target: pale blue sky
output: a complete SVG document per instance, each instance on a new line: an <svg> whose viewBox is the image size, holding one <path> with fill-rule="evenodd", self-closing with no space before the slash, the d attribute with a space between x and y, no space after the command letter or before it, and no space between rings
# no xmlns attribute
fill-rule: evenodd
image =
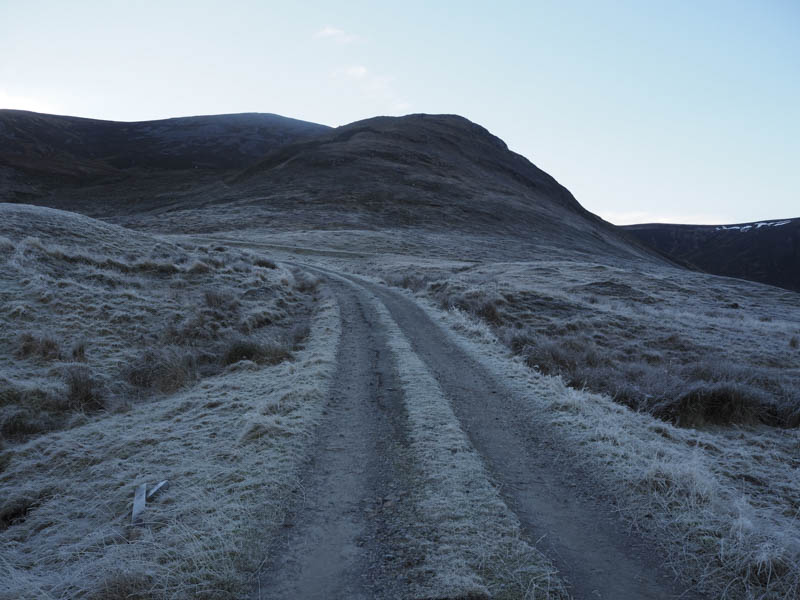
<svg viewBox="0 0 800 600"><path fill-rule="evenodd" d="M593 1L461 2L339 2L77 1L0 0L0 106L115 120L142 120L175 116L252 111L271 112L335 126L379 114L456 113L480 123L568 187L585 207L613 222L736 222L800 216L800 0Z"/></svg>

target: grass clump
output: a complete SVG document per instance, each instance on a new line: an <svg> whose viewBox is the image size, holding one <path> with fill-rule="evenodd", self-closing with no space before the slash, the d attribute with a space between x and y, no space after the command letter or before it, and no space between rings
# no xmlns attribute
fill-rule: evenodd
<svg viewBox="0 0 800 600"><path fill-rule="evenodd" d="M59 344L53 337L47 336L35 336L29 333L25 333L20 336L18 342L18 348L16 354L18 358L36 358L47 361L53 360L57 360L61 358L61 352Z"/></svg>
<svg viewBox="0 0 800 600"><path fill-rule="evenodd" d="M271 260L261 257L257 257L253 262L254 266L270 269L278 269L277 264Z"/></svg>
<svg viewBox="0 0 800 600"><path fill-rule="evenodd" d="M403 274L390 274L385 275L383 279L388 285L405 288L415 292L425 289L429 281L427 277L407 273Z"/></svg>
<svg viewBox="0 0 800 600"><path fill-rule="evenodd" d="M231 342L225 351L222 358L223 364L227 366L246 360L261 364L274 365L289 359L292 355L288 348L282 345L274 343L262 343L253 339L245 338L241 338Z"/></svg>
<svg viewBox="0 0 800 600"><path fill-rule="evenodd" d="M200 275L209 273L212 269L210 265L206 262L199 260L197 260L187 267L187 273L194 275Z"/></svg>
<svg viewBox="0 0 800 600"><path fill-rule="evenodd" d="M9 440L22 439L56 429L62 425L66 415L71 409L63 390L48 390L35 387L20 386L7 380L0 379L0 435L0 441L4 438Z"/></svg>
<svg viewBox="0 0 800 600"><path fill-rule="evenodd" d="M223 291L211 289L206 289L203 294L206 305L213 309L222 309L229 310L232 312L238 311L239 304L234 295L228 291Z"/></svg>
<svg viewBox="0 0 800 600"><path fill-rule="evenodd" d="M128 382L138 388L153 390L163 393L172 393L181 388L196 377L197 372L196 361L192 353L180 348L172 346L145 350L133 364L128 367L125 374Z"/></svg>
<svg viewBox="0 0 800 600"><path fill-rule="evenodd" d="M294 275L295 281L294 286L297 291L306 294L310 294L316 292L320 284L320 279L304 271L299 271Z"/></svg>
<svg viewBox="0 0 800 600"><path fill-rule="evenodd" d="M0 432L2 436L8 439L23 438L33 435L37 435L57 428L60 424L61 420L55 418L47 413L40 413L28 407L23 407L18 406L12 408L5 412L4 416L0 422Z"/></svg>
<svg viewBox="0 0 800 600"><path fill-rule="evenodd" d="M92 375L89 369L83 366L75 366L68 369L65 374L64 378L67 388L67 397L68 405L74 410L85 412L92 412L100 410L104 408L104 399L102 390L100 384Z"/></svg>
<svg viewBox="0 0 800 600"><path fill-rule="evenodd" d="M713 383L703 382L696 382L688 385L686 390L675 401L668 403L661 410L657 407L652 411L655 416L669 420L680 426L697 427L708 425L742 424L749 425L767 421L769 412L765 407L768 403L768 399L756 389L738 382Z"/></svg>
<svg viewBox="0 0 800 600"><path fill-rule="evenodd" d="M154 578L150 575L145 573L125 571L121 570L107 574L104 579L98 582L92 590L88 592L87 600L151 600L153 596Z"/></svg>
<svg viewBox="0 0 800 600"><path fill-rule="evenodd" d="M310 334L310 328L308 322L295 322L289 329L286 338L287 338L287 342L292 348L296 350L302 347L303 344Z"/></svg>
<svg viewBox="0 0 800 600"><path fill-rule="evenodd" d="M29 512L33 510L41 502L41 498L34 494L28 493L24 493L19 495L6 497L0 504L0 532L14 525L24 522Z"/></svg>
<svg viewBox="0 0 800 600"><path fill-rule="evenodd" d="M70 355L73 361L78 362L86 362L86 344L85 340L78 340L72 347L70 351Z"/></svg>

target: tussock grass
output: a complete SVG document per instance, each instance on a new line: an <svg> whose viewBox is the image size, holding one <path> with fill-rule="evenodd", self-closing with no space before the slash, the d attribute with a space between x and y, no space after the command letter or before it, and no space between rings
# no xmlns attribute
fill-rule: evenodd
<svg viewBox="0 0 800 600"><path fill-rule="evenodd" d="M238 314L240 307L240 303L234 294L229 291L225 291L214 289L208 289L203 292L204 299L207 306L213 309L234 314Z"/></svg>
<svg viewBox="0 0 800 600"><path fill-rule="evenodd" d="M96 411L104 408L103 392L101 388L101 384L95 379L88 368L84 366L75 366L67 369L64 377L67 388L67 401L70 409L86 412Z"/></svg>
<svg viewBox="0 0 800 600"><path fill-rule="evenodd" d="M658 542L670 559L670 566L714 598L728 599L749 598L788 600L800 595L800 535L796 526L800 493L796 454L798 448L796 436L790 431L759 426L728 428L686 429L658 420L644 412L634 412L605 396L567 387L560 377L544 376L528 367L519 356L510 361L505 347L486 323L458 310L443 314L427 304L428 313L450 325L460 346L480 359L522 399L530 411L521 417L550 437L556 436L557 445L569 459L581 463L612 496L623 516Z"/></svg>
<svg viewBox="0 0 800 600"><path fill-rule="evenodd" d="M65 387L63 380L56 383L40 381L41 386L34 383L25 384L0 377L0 442L16 440L66 426L80 417L72 414L78 407L72 405L69 399L69 389Z"/></svg>
<svg viewBox="0 0 800 600"><path fill-rule="evenodd" d="M231 342L224 354L222 361L226 365L231 365L237 362L245 360L254 362L258 364L277 364L292 357L290 352L287 348L277 344L268 344L260 343L251 339L242 338Z"/></svg>
<svg viewBox="0 0 800 600"><path fill-rule="evenodd" d="M389 283L405 287L436 302L443 309L455 308L484 321L507 346L541 373L561 376L569 385L610 395L621 403L685 426L764 423L772 426L793 427L800 425L800 375L795 358L785 350L797 336L797 308L780 292L773 292L776 298L764 303L763 288L753 289L749 298L750 284L741 284L741 288L710 277L675 270L647 275L624 268L568 262L544 262L481 266L458 273L435 268L428 274L394 268L383 277ZM741 297L734 304L728 299L733 290ZM699 279L694 285L682 280Z"/></svg>
<svg viewBox="0 0 800 600"><path fill-rule="evenodd" d="M147 350L127 367L125 375L128 382L135 387L154 390L163 393L171 393L180 389L197 377L197 371L196 356L182 348L174 346L166 346L153 350Z"/></svg>
<svg viewBox="0 0 800 600"><path fill-rule="evenodd" d="M765 413L769 403L765 393L739 383L704 383L692 383L679 396L677 402L670 403L661 410L657 406L653 411L654 415L671 421L680 426L700 427L706 425L724 425L733 423L752 425L767 420Z"/></svg>
<svg viewBox="0 0 800 600"><path fill-rule="evenodd" d="M244 339L252 345L247 357L264 367L286 359L301 343L318 285L301 273L295 274L260 255L215 245L197 246L188 242L178 243L110 225L75 214L24 205L0 204L0 233L4 241L0 261L0 327L11 334L0 339L0 375L18 382L39 381L53 400L25 405L33 400L23 394L0 410L0 430L5 437L21 438L73 424L70 412L92 414L104 407L114 411L163 394L173 393L203 378L219 374L234 361Z"/></svg>
<svg viewBox="0 0 800 600"><path fill-rule="evenodd" d="M248 596L255 571L266 559L265 550L281 523L312 439L311 431L320 417L334 369L340 329L337 303L324 296L312 321L305 349L298 351L295 360L254 370L242 370L210 377L185 390L133 406L125 413L105 412L67 430L48 433L2 450L1 456L0 545L0 598L51 600L67 598L236 599ZM142 526L129 526L134 489L139 483L153 484L163 478L171 481L169 489L147 505Z"/></svg>
<svg viewBox="0 0 800 600"><path fill-rule="evenodd" d="M299 271L294 274L294 288L303 293L308 293L316 291L320 283L319 278L306 272Z"/></svg>
<svg viewBox="0 0 800 600"><path fill-rule="evenodd" d="M86 362L86 355L87 341L80 339L75 341L70 350L70 355L73 361L78 362Z"/></svg>
<svg viewBox="0 0 800 600"><path fill-rule="evenodd" d="M277 265L274 261L261 257L256 257L253 262L255 266L264 268L273 269L278 269Z"/></svg>
<svg viewBox="0 0 800 600"><path fill-rule="evenodd" d="M28 333L24 333L19 337L17 354L15 355L19 358L28 358L35 357L45 361L61 359L61 352L59 343L51 337L47 336L38 337Z"/></svg>

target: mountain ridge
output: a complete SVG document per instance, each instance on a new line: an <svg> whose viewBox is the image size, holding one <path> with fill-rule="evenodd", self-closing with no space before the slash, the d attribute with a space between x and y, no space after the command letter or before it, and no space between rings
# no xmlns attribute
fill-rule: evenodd
<svg viewBox="0 0 800 600"><path fill-rule="evenodd" d="M268 113L245 113L180 117L150 121L119 122L0 109L0 192L3 200L29 203L71 210L136 227L204 232L258 227L295 229L350 229L413 228L431 231L457 230L472 234L497 233L509 239L504 251L511 259L532 252L576 251L588 257L599 253L671 262L712 273L751 279L797 290L800 283L772 271L789 271L800 262L796 252L787 258L774 249L764 250L770 257L755 256L744 247L730 253L730 244L723 244L724 250L699 240L711 230L689 226L674 231L692 231L693 242L654 231L652 224L618 228L585 209L564 186L485 128L456 114L412 114L401 117L375 116L335 128ZM763 231L755 232L759 245L772 244ZM736 256L742 268L715 255ZM519 248L511 248L511 240L520 240ZM726 237L715 229L717 240Z"/></svg>
<svg viewBox="0 0 800 600"><path fill-rule="evenodd" d="M97 218L118 219L133 227L168 227L207 231L214 228L273 227L322 229L404 227L498 233L551 248L572 246L587 254L601 252L654 258L656 254L582 207L566 188L483 127L457 115L414 114L402 117L375 117L334 128L268 114L251 114L187 117L147 122L122 123L3 110L0 114L0 188L4 199L78 211ZM197 228L188 222L202 220L193 212L201 206L211 218ZM525 254L508 246L509 257Z"/></svg>
<svg viewBox="0 0 800 600"><path fill-rule="evenodd" d="M644 243L680 263L695 269L714 274L750 280L800 292L800 218L788 218L719 225L641 224L622 226L624 230Z"/></svg>
<svg viewBox="0 0 800 600"><path fill-rule="evenodd" d="M110 172L137 167L175 169L204 168L235 168L266 153L273 146L326 130L326 126L268 113L244 113L182 117L145 121L124 122L45 114L5 109L0 111L0 158L4 163L31 171L47 171L54 161L68 163L72 161L85 168L87 174Z"/></svg>

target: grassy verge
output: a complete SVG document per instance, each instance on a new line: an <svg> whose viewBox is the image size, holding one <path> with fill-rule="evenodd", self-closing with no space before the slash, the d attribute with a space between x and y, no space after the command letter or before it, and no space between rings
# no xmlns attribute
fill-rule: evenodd
<svg viewBox="0 0 800 600"><path fill-rule="evenodd" d="M312 321L304 349L296 350L293 361L259 365L252 361L238 361L228 372L205 379L183 391L133 406L125 413L103 413L72 429L46 433L7 449L0 454L2 499L0 503L0 581L0 599L121 598L240 598L246 596L252 583L250 577L266 558L262 552L283 517L283 511L310 442L312 429L320 414L333 372L340 328L336 301L323 298ZM147 506L142 527L129 525L134 489L141 483L153 484L165 478L171 482L169 489Z"/></svg>
<svg viewBox="0 0 800 600"><path fill-rule="evenodd" d="M384 275L386 282L420 293L444 309L455 308L484 321L499 339L531 367L547 375L558 375L570 386L609 395L620 403L678 425L691 427L734 424L797 427L800 423L800 358L797 347L798 326L795 293L666 268L649 273L594 264L543 262L470 267L460 272L433 269L428 273L399 269Z"/></svg>
<svg viewBox="0 0 800 600"><path fill-rule="evenodd" d="M761 426L695 429L680 428L624 406L607 396L567 387L560 377L545 376L529 368L519 356L513 358L488 325L459 310L443 312L430 303L425 310L450 328L457 343L482 361L517 394L530 411L524 416L533 428L542 428L558 437L563 453L596 475L598 482L612 494L621 513L635 526L645 530L661 545L674 570L713 597L788 600L800 595L800 535L797 527L800 493L797 457L798 441L791 431Z"/></svg>
<svg viewBox="0 0 800 600"><path fill-rule="evenodd" d="M175 392L244 361L267 365L290 359L307 335L309 313L317 293L316 281L277 264L263 256L215 244L199 245L186 241L179 244L70 213L20 205L0 204L0 326L8 335L0 336L0 438L13 445L39 434L79 425L103 412L123 412L141 402Z"/></svg>

